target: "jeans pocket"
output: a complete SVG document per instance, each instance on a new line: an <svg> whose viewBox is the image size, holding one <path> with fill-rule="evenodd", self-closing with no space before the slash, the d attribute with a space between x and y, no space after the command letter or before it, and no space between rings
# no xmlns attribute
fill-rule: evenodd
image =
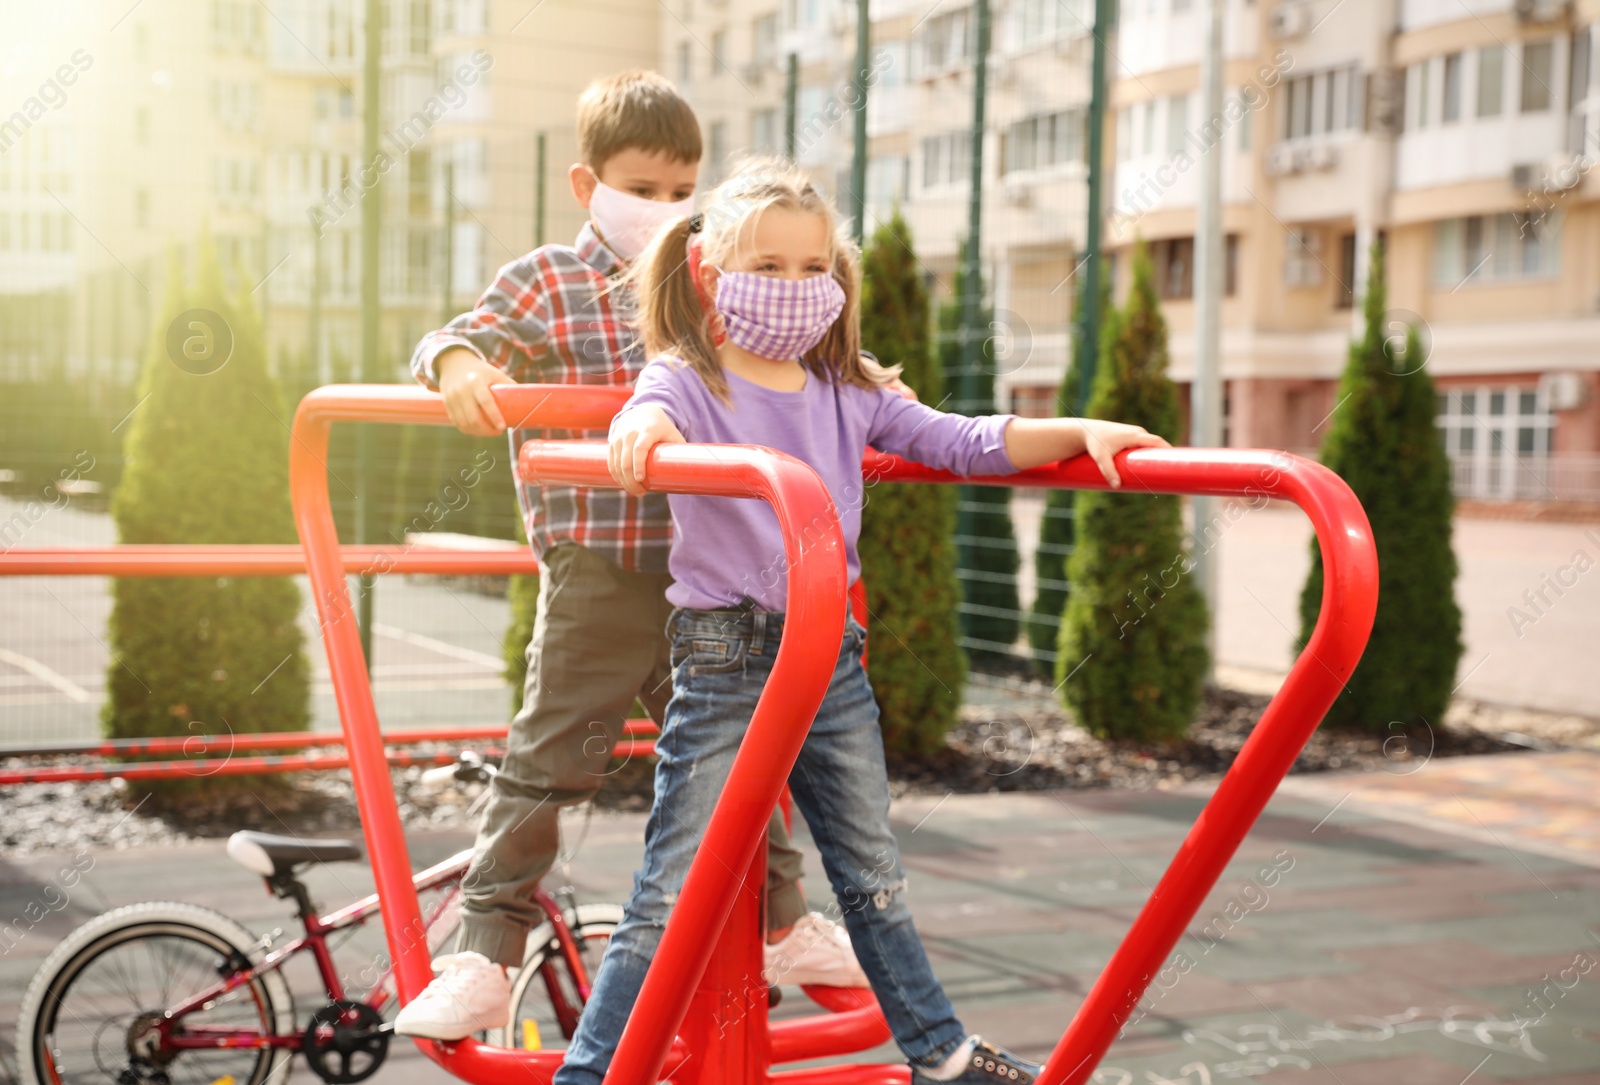
<svg viewBox="0 0 1600 1085"><path fill-rule="evenodd" d="M743 665L747 641L743 637L691 629L678 632L674 637L672 649L672 663L674 670L687 664L690 674L708 674L729 673L740 669Z"/></svg>

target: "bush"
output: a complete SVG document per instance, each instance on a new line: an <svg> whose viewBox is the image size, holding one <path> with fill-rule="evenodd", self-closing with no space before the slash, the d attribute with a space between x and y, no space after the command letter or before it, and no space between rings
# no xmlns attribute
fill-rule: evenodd
<svg viewBox="0 0 1600 1085"><path fill-rule="evenodd" d="M1064 614L1056 672L1065 702L1083 726L1100 736L1146 741L1177 738L1187 729L1198 706L1207 666L1206 605L1197 585L1186 576L1194 567L1184 544L1180 504L1177 497L1083 491L1076 502L1077 545L1067 565L1072 591ZM1176 389L1167 377L1167 332L1154 291L1152 266L1142 244L1135 251L1132 288L1126 305L1105 324L1087 416L1138 424L1171 440L1177 436L1179 417Z"/></svg>
<svg viewBox="0 0 1600 1085"><path fill-rule="evenodd" d="M203 240L196 284L186 287L176 262L171 271L165 312L155 328L139 381L140 404L129 424L126 470L112 505L121 543L292 543L297 540L289 500L287 410L267 369L262 329L248 296L227 297L209 239ZM304 730L309 722L310 669L299 625L300 592L291 578L115 579L109 631L112 654L103 719L107 735L114 738ZM135 784L149 793L171 797L205 792L209 799L241 799L264 786L259 778L219 776Z"/></svg>
<svg viewBox="0 0 1600 1085"><path fill-rule="evenodd" d="M863 579L869 596L869 673L879 707L886 749L892 753L921 754L939 748L958 715L966 666L959 645L954 537L956 490L946 485L882 484L867 489L859 548ZM902 379L930 406L944 399L943 380L929 353L928 300L905 221L898 213L873 236L863 258L862 341L887 365L902 365Z"/></svg>
<svg viewBox="0 0 1600 1085"><path fill-rule="evenodd" d="M1321 462L1340 475L1362 503L1371 525L1379 563L1379 599L1373 630L1364 656L1326 717L1329 723L1384 732L1392 724L1431 724L1443 718L1462 653L1461 616L1453 591L1458 566L1451 544L1453 501L1450 464L1435 427L1436 396L1414 328L1408 329L1402 355L1385 332L1386 292L1381 248L1374 245L1364 306L1365 335L1352 345L1336 396L1336 406L1321 452ZM1312 567L1300 601L1302 626L1296 652L1307 643L1321 607L1324 575L1316 539L1311 540Z"/></svg>
<svg viewBox="0 0 1600 1085"><path fill-rule="evenodd" d="M1026 625L1033 666L1041 675L1053 674L1062 619L1070 591L1067 575L1067 564L1075 539L1074 520L1075 490L1051 489L1047 491L1038 544L1034 553L1035 594ZM1080 376L1079 359L1074 352L1056 392L1055 408L1058 415L1068 417L1080 414L1084 406L1078 403ZM1110 305L1110 283L1103 277L1100 284L1101 302L1101 326L1107 321ZM1082 299L1080 295L1074 303L1073 328L1077 328L1081 314Z"/></svg>
<svg viewBox="0 0 1600 1085"><path fill-rule="evenodd" d="M1007 662L1013 658L1013 647L1019 635L1021 615L1016 583L1019 559L1009 507L1010 487L964 486L959 488L956 538L961 591L960 626L974 661ZM938 314L940 366L946 391L952 396L948 408L968 416L994 413L995 340L983 332L976 368L964 354L961 331L968 288L964 242L950 301L941 306ZM984 286L981 280L971 286L980 298L979 328L992 328L993 312L982 302Z"/></svg>

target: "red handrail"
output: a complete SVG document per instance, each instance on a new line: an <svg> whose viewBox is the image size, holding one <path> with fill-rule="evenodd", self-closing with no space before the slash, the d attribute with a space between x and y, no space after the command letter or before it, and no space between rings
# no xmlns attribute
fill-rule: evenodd
<svg viewBox="0 0 1600 1085"><path fill-rule="evenodd" d="M16 548L0 555L0 576L107 576L132 577L285 576L305 573L305 553L299 544L122 544L96 547ZM339 548L344 571L349 574L484 575L538 574L538 560L526 546L513 550L476 550L395 545L346 545Z"/></svg>
<svg viewBox="0 0 1600 1085"><path fill-rule="evenodd" d="M1137 451L1117 457L1124 492L1283 498L1298 504L1313 523L1325 571L1322 605L1312 636L1179 849L1175 857L1050 1056L1038 1085L1078 1085L1087 1080L1340 691L1366 646L1377 605L1378 565L1370 526L1361 505L1347 485L1327 467L1286 453L1262 450L1174 449ZM954 482L1108 489L1096 466L1086 457L1010 476L966 479L887 456L870 454L865 464L869 479L906 482Z"/></svg>

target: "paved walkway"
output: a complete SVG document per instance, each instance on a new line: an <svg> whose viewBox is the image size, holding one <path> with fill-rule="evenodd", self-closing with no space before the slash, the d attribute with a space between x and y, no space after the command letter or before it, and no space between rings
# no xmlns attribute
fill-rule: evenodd
<svg viewBox="0 0 1600 1085"><path fill-rule="evenodd" d="M1221 1081L1287 1085L1458 1085L1467 1080L1579 1085L1600 1077L1600 827L1593 797L1600 792L1600 754L1579 753L1429 762L1411 776L1310 776L1286 782L1195 919L1181 947L1193 968L1146 998L1144 1013L1092 1078L1099 1085L1198 1085ZM911 879L913 908L937 969L969 1025L1036 1058L1047 1054L1206 801L1203 788L1162 793L1107 792L910 798L893 811ZM220 842L97 856L70 903L0 959L0 1036L8 1047L21 987L56 939L99 910L159 893L213 905L259 930L284 924L287 910L223 856ZM643 817L596 816L575 870L581 890L593 899L620 898L637 861ZM59 861L0 858L0 915L15 915L43 891ZM377 1081L400 1085L444 1084L447 1076L403 1044ZM329 904L367 890L366 868L350 864L320 870L312 879L319 899ZM428 862L468 842L468 833L421 834L412 841L414 859ZM360 965L381 949L374 931L338 949L339 960ZM302 972L293 977L302 1010L316 1003ZM813 894L820 885L814 853L808 863ZM782 1010L803 1004L796 992Z"/></svg>
<svg viewBox="0 0 1600 1085"><path fill-rule="evenodd" d="M1595 682L1594 661L1600 653L1600 525L1456 519L1454 541L1460 567L1455 596L1463 612L1464 653L1457 674L1461 694L1484 702L1600 717L1600 683ZM1219 572L1222 597L1218 626L1218 658L1226 664L1281 673L1287 671L1299 625L1299 597L1309 565L1310 524L1298 510L1273 507L1247 513L1221 537Z"/></svg>

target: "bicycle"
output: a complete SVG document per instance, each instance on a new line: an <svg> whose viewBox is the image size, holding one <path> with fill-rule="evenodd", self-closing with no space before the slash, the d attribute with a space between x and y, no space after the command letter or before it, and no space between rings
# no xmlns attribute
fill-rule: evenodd
<svg viewBox="0 0 1600 1085"><path fill-rule="evenodd" d="M82 925L46 958L25 993L17 1030L21 1082L30 1085L283 1085L295 1053L328 1085L353 1085L372 1076L383 1064L393 1032L383 1013L396 1002L387 956L373 962L372 977L356 999L335 967L329 937L361 927L380 910L376 892L328 914L319 914L299 874L314 865L361 859L361 847L349 839L311 840L241 830L228 838L227 856L264 880L276 897L293 901L303 934L275 947L281 929L259 937L217 910L181 902L145 902L117 908ZM533 893L546 919L529 934L524 962L514 976L508 1025L479 1037L497 1046L537 1050L557 1034L570 1041L606 943L624 914L620 903L575 903L571 886ZM468 848L414 875L430 956L455 934L472 851ZM282 966L305 951L311 954L328 1000L299 1023ZM469 749L452 764L425 772L425 782L489 782L497 771L493 763Z"/></svg>

